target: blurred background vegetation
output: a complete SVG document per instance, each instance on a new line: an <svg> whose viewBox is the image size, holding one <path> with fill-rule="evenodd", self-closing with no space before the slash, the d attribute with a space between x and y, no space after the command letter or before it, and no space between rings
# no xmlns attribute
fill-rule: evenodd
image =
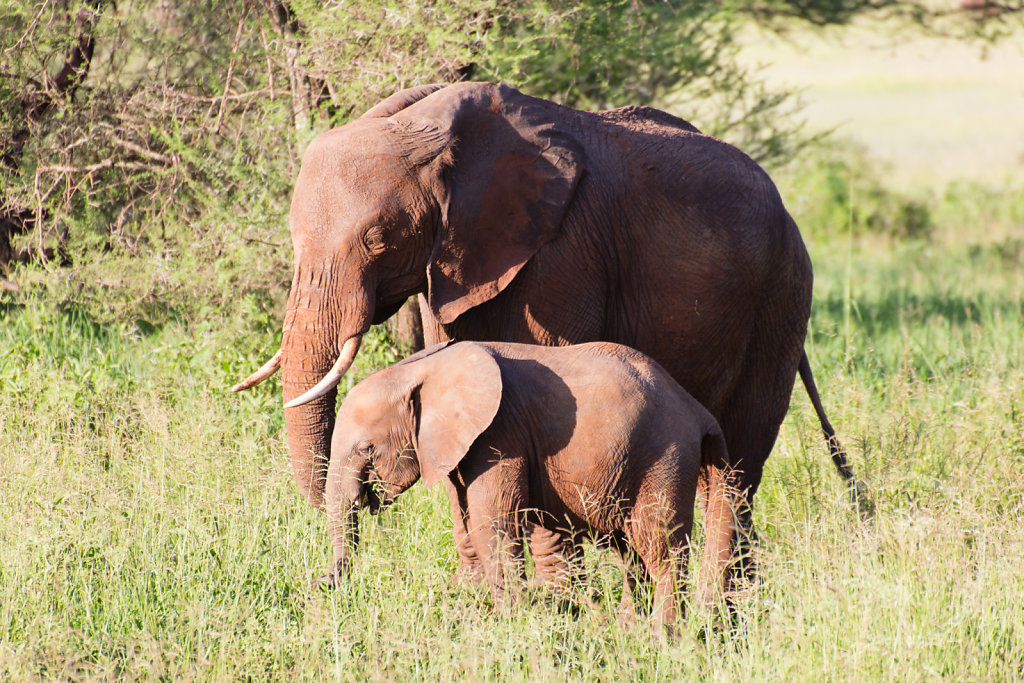
<svg viewBox="0 0 1024 683"><path fill-rule="evenodd" d="M276 310L291 277L287 217L290 190L304 146L320 131L342 124L395 90L423 83L499 79L532 94L581 108L600 109L636 103L663 107L743 149L782 179L787 200L811 209L804 232L848 230L926 239L932 229L933 201L892 189L861 150L838 146L819 129L804 129L800 99L789 86L768 80L760 64L742 56L752 27L776 38L798 31L862 21L899 21L900 31L957 36L980 49L1020 20L1020 6L982 2L941 5L872 0L693 2L673 0L416 0L214 2L205 0L15 1L0 11L0 286L16 301L33 296L79 305L99 320L138 319L153 325L172 317L216 317L248 295Z"/></svg>

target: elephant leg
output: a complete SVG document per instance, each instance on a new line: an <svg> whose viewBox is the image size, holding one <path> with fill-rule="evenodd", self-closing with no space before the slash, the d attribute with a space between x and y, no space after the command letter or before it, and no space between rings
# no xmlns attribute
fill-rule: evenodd
<svg viewBox="0 0 1024 683"><path fill-rule="evenodd" d="M485 510L471 510L469 517L469 538L478 555L484 575L490 588L495 608L500 610L510 603L516 603L518 596L518 585L524 578L521 528L515 520L503 515L494 516ZM511 592L508 590L509 584L513 584Z"/></svg>
<svg viewBox="0 0 1024 683"><path fill-rule="evenodd" d="M465 492L455 485L450 478L445 478L444 481L449 498L453 524L453 535L458 558L458 568L452 579L453 584L479 585L485 582L485 578L483 568L469 535L466 524L468 515L465 499Z"/></svg>
<svg viewBox="0 0 1024 683"><path fill-rule="evenodd" d="M725 573L724 588L727 593L740 590L754 580L756 567L753 556L753 549L756 544L756 534L752 518L754 499L762 476L764 464L772 448L778 429L763 422L757 425L751 425L751 420L749 416L739 424L734 424L730 415L722 418L722 428L727 440L731 466L724 478L726 487L735 492L734 524L730 535L729 550L730 561ZM706 499L703 495L705 521L714 515L708 488ZM708 535L716 532L708 527ZM711 548L706 547L706 557Z"/></svg>
<svg viewBox="0 0 1024 683"><path fill-rule="evenodd" d="M752 552L756 537L752 522L754 498L762 478L764 465L775 443L780 427L788 408L801 355L806 323L793 322L786 334L777 331L787 329L785 319L760 326L752 337L758 341L750 346L734 390L717 417L727 444L730 468L726 480L730 489L736 493L735 530L733 536L733 561L730 566L726 583L727 590L734 590L753 580L755 569Z"/></svg>
<svg viewBox="0 0 1024 683"><path fill-rule="evenodd" d="M623 578L623 587L618 609L618 621L624 625L631 625L634 621L636 610L636 593L639 586L647 586L651 580L642 560L630 544L623 540L613 544L619 556L620 560Z"/></svg>
<svg viewBox="0 0 1024 683"><path fill-rule="evenodd" d="M582 563L583 557L582 546L570 531L553 531L540 524L530 523L525 526L534 567L534 584L539 587L548 586L563 591L571 590L578 585L582 572Z"/></svg>
<svg viewBox="0 0 1024 683"><path fill-rule="evenodd" d="M405 302L396 314L385 323L389 332L394 339L408 348L409 354L414 353L424 348L423 324L417 297L412 297Z"/></svg>
<svg viewBox="0 0 1024 683"><path fill-rule="evenodd" d="M692 524L692 510L680 511L664 508L664 500L655 503L637 506L643 511L631 524L630 543L642 560L654 583L654 592L652 602L652 624L658 632L664 627L671 629L681 614L680 589L684 585L688 556L689 536Z"/></svg>
<svg viewBox="0 0 1024 683"><path fill-rule="evenodd" d="M705 529L704 551L702 557L697 592L700 603L704 608L712 608L725 593L725 581L731 560L735 518L736 503L733 489L728 484L728 457L723 436L717 434L709 434L703 439L701 469L698 481L699 497L704 515Z"/></svg>
<svg viewBox="0 0 1024 683"><path fill-rule="evenodd" d="M506 604L517 602L519 588L524 581L522 505L525 499L524 479L504 471L503 463L499 461L477 476L470 476L465 492L468 537L478 557L485 577L491 590L492 598L496 609L503 609Z"/></svg>
<svg viewBox="0 0 1024 683"><path fill-rule="evenodd" d="M531 556L534 563L536 586L552 586L559 589L570 589L578 585L583 569L583 547L575 536L552 531L538 523L524 524L525 537L529 544ZM453 584L481 585L487 581L482 563L467 529L468 514L465 491L455 486L447 477L445 483L449 497L453 524L453 533L458 559L458 569L452 579Z"/></svg>

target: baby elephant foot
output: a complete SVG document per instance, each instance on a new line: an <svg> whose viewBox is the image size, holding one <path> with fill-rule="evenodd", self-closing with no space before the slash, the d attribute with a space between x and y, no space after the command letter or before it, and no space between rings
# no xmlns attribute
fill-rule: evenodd
<svg viewBox="0 0 1024 683"><path fill-rule="evenodd" d="M459 561L458 566L450 581L450 585L455 586L472 588L486 585L486 580L481 562L466 538L457 548Z"/></svg>
<svg viewBox="0 0 1024 683"><path fill-rule="evenodd" d="M491 596L493 607L495 612L509 612L523 602L523 597L520 591L515 587L491 586Z"/></svg>
<svg viewBox="0 0 1024 683"><path fill-rule="evenodd" d="M628 630L632 629L637 623L637 616L635 604L631 596L628 592L624 592L616 611L616 620L619 627Z"/></svg>
<svg viewBox="0 0 1024 683"><path fill-rule="evenodd" d="M482 572L477 568L469 568L459 567L452 575L450 581L450 585L456 587L466 587L473 588L486 585L486 582Z"/></svg>
<svg viewBox="0 0 1024 683"><path fill-rule="evenodd" d="M349 569L349 561L342 559L336 561L335 565L330 570L312 580L312 587L321 590L332 590L339 587L343 577L347 576Z"/></svg>
<svg viewBox="0 0 1024 683"><path fill-rule="evenodd" d="M334 589L338 587L338 581L334 571L329 571L313 579L310 586L314 589L326 591Z"/></svg>
<svg viewBox="0 0 1024 683"><path fill-rule="evenodd" d="M660 608L657 607L657 599L651 615L651 631L652 635L660 638L664 641L672 640L677 636L680 622L685 615L673 596L669 596Z"/></svg>
<svg viewBox="0 0 1024 683"><path fill-rule="evenodd" d="M621 608L617 610L616 617L616 622L619 627L624 630L632 630L636 625L637 621L635 611L631 609L626 610Z"/></svg>

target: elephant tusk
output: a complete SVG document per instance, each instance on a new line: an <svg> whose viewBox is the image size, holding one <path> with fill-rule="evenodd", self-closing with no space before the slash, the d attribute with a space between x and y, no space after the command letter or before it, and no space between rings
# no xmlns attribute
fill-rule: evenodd
<svg viewBox="0 0 1024 683"><path fill-rule="evenodd" d="M261 383L275 373L281 366L281 361L282 351L279 349L272 358L246 379L232 387L231 391L236 392L247 390Z"/></svg>
<svg viewBox="0 0 1024 683"><path fill-rule="evenodd" d="M294 408L314 400L326 394L337 385L352 363L361 343L361 335L354 335L347 340L344 345L337 361L324 378L308 391L284 404L284 408Z"/></svg>

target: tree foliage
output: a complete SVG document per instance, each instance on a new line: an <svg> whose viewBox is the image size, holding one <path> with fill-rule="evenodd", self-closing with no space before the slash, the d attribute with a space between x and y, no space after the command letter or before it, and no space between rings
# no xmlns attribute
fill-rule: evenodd
<svg viewBox="0 0 1024 683"><path fill-rule="evenodd" d="M41 1L17 0L0 14L0 270L15 260L74 263L67 278L73 295L87 298L99 286L107 299L131 308L159 301L172 306L200 288L199 298L214 306L241 290L269 290L287 285L286 214L290 188L303 147L319 131L339 125L399 88L436 81L501 80L532 94L586 109L645 103L666 108L770 164L786 160L806 141L785 114L791 103L788 93L765 90L756 76L737 66L735 31L746 20L793 14L817 23L845 21L860 11L899 3L851 0L822 2L744 1L718 5L670 0L201 0Z"/></svg>

